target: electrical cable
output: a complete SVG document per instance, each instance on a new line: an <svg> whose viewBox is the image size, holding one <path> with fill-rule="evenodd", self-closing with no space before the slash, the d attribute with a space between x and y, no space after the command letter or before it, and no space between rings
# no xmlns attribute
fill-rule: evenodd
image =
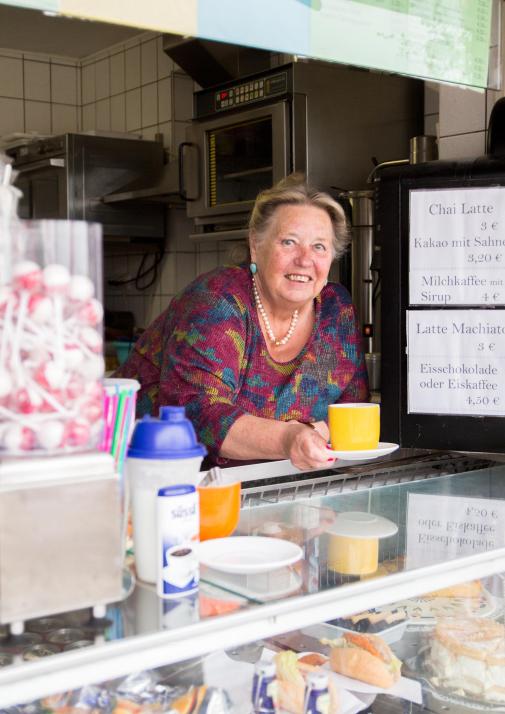
<svg viewBox="0 0 505 714"><path fill-rule="evenodd" d="M160 250L153 254L149 252L144 253L140 262L136 275L132 278L121 280L107 280L109 286L117 287L133 283L138 291L143 291L149 288L156 282L158 275L158 268L163 258L164 254L163 250ZM146 268L146 263L150 255L154 255L152 265ZM152 275L148 282L142 285L142 280L152 273Z"/></svg>

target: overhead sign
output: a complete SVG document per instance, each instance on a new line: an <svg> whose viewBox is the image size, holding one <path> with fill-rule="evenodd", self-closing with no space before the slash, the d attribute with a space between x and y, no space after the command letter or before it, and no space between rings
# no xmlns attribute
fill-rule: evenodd
<svg viewBox="0 0 505 714"><path fill-rule="evenodd" d="M8 2L5 0L0 0L0 3L29 9L39 9L44 11L48 11L55 12L59 11L60 5L60 0L9 0Z"/></svg>
<svg viewBox="0 0 505 714"><path fill-rule="evenodd" d="M157 0L35 0L25 2L13 0L12 4L55 10L67 15L210 39L382 70L402 74L478 87L487 87L492 0L347 0L265 0L171 0L164 2Z"/></svg>
<svg viewBox="0 0 505 714"><path fill-rule="evenodd" d="M414 190L410 191L409 254L409 301L411 305L434 306L480 305L485 306L505 304L505 187Z"/></svg>
<svg viewBox="0 0 505 714"><path fill-rule="evenodd" d="M408 413L444 414L480 416L505 416L505 312L500 310L407 310Z"/></svg>

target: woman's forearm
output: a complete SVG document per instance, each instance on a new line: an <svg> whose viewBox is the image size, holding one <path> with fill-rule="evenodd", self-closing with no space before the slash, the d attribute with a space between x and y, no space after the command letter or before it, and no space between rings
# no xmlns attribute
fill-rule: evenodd
<svg viewBox="0 0 505 714"><path fill-rule="evenodd" d="M317 468L328 464L328 456L326 446L328 435L327 425L323 422L316 423L317 430L312 429L305 425L295 421L291 422L285 422L248 415L243 415L237 419L229 430L221 446L220 455L226 458L242 460L264 459L268 460L285 459L290 459L295 466L301 469Z"/></svg>
<svg viewBox="0 0 505 714"><path fill-rule="evenodd" d="M243 415L235 421L229 430L221 446L220 455L226 458L243 460L258 459L287 459L287 430L294 428L289 423L248 415Z"/></svg>

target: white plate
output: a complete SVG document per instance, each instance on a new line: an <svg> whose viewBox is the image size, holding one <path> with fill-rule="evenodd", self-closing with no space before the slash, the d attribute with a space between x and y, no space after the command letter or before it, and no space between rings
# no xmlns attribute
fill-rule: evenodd
<svg viewBox="0 0 505 714"><path fill-rule="evenodd" d="M294 563L302 558L302 550L298 545L282 539L257 536L236 536L226 538L212 539L199 543L198 552L200 563L216 570L231 573L259 573L277 569Z"/></svg>
<svg viewBox="0 0 505 714"><path fill-rule="evenodd" d="M355 450L337 451L330 448L328 450L328 454L336 459L349 460L357 460L374 459L391 453L399 448L398 444L386 442L379 442L377 449L365 450Z"/></svg>
<svg viewBox="0 0 505 714"><path fill-rule="evenodd" d="M268 572L250 574L227 573L209 568L202 570L200 574L201 580L223 588L228 591L262 602L285 597L301 589L302 583L302 577L292 567L285 567Z"/></svg>

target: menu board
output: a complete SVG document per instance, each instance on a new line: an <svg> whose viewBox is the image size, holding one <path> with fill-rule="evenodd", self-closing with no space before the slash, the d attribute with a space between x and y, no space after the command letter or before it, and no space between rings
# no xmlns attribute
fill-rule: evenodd
<svg viewBox="0 0 505 714"><path fill-rule="evenodd" d="M408 362L407 407L409 413L443 414L485 416L505 416L505 310L409 310L407 314L407 358Z"/></svg>
<svg viewBox="0 0 505 714"><path fill-rule="evenodd" d="M140 3L115 0L12 0L13 4L55 11L71 16L136 26L143 28L199 37L382 70L423 78L439 80L477 87L487 87L492 0L274 0L183 0L144 0Z"/></svg>
<svg viewBox="0 0 505 714"><path fill-rule="evenodd" d="M501 500L412 493L408 495L406 561L409 569L430 565L435 561L453 560L458 557L484 552L496 548L505 546L505 502Z"/></svg>
<svg viewBox="0 0 505 714"><path fill-rule="evenodd" d="M483 188L473 188L414 190L410 191L409 278L409 304L436 307L446 306L475 305L489 306L505 304L505 187L487 187Z"/></svg>
<svg viewBox="0 0 505 714"><path fill-rule="evenodd" d="M59 8L60 0L9 0L8 2L4 0L0 0L0 4L6 4L13 5L18 7L27 8L33 8L42 10L47 11L57 11Z"/></svg>

